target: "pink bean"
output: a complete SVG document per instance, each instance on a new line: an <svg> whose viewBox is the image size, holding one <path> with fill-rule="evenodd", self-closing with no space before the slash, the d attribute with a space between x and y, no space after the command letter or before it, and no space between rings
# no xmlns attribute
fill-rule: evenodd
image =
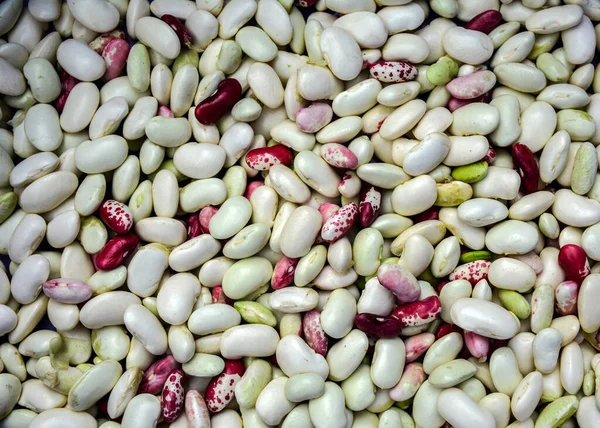
<svg viewBox="0 0 600 428"><path fill-rule="evenodd" d="M197 120L204 125L210 125L215 123L226 114L230 112L234 105L240 100L242 92L242 88L239 82L235 79L231 78L227 78L220 82L215 93L195 107L194 113Z"/></svg>
<svg viewBox="0 0 600 428"><path fill-rule="evenodd" d="M477 333L465 331L463 334L465 344L470 354L481 362L485 362L489 354L490 346L490 342L489 338L477 334Z"/></svg>
<svg viewBox="0 0 600 428"><path fill-rule="evenodd" d="M294 258L290 258L283 256L277 263L273 271L273 275L271 281L272 288L275 290L283 288L293 283L295 271L297 265L299 260Z"/></svg>
<svg viewBox="0 0 600 428"><path fill-rule="evenodd" d="M356 315L354 322L357 328L366 333L378 337L396 337L400 335L402 330L402 325L400 321L393 317L385 317L369 313L363 313Z"/></svg>
<svg viewBox="0 0 600 428"><path fill-rule="evenodd" d="M591 271L588 259L586 253L580 246L573 244L567 244L560 248L558 259L559 266L565 271L566 278L579 284L581 284L585 278L589 275Z"/></svg>
<svg viewBox="0 0 600 428"><path fill-rule="evenodd" d="M379 267L377 274L377 278L381 285L391 291L401 303L409 303L414 302L420 297L421 289L417 280L408 270L397 264L389 263L385 263Z"/></svg>
<svg viewBox="0 0 600 428"><path fill-rule="evenodd" d="M314 309L305 313L303 317L303 331L306 342L315 352L321 355L326 356L328 349L328 337L325 333L321 325L320 312Z"/></svg>
<svg viewBox="0 0 600 428"><path fill-rule="evenodd" d="M248 184L245 192L244 197L249 200L253 192L259 187L264 185L264 181L260 180L256 180L249 183Z"/></svg>
<svg viewBox="0 0 600 428"><path fill-rule="evenodd" d="M430 296L425 299L397 307L393 311L391 316L398 319L403 326L407 327L424 325L438 318L441 313L441 304L439 298L436 296Z"/></svg>
<svg viewBox="0 0 600 428"><path fill-rule="evenodd" d="M210 221L214 215L218 212L217 208L212 206L208 206L201 209L199 215L198 215L200 226L202 233L209 233L209 225Z"/></svg>
<svg viewBox="0 0 600 428"><path fill-rule="evenodd" d="M287 166L291 164L293 159L291 150L280 144L272 146L254 149L249 151L246 155L246 162L250 168L260 171L268 171L273 165L280 164Z"/></svg>
<svg viewBox="0 0 600 428"><path fill-rule="evenodd" d="M321 237L325 242L332 243L340 239L347 234L357 220L358 214L358 208L356 204L351 202L345 205L334 213L324 224L321 230Z"/></svg>
<svg viewBox="0 0 600 428"><path fill-rule="evenodd" d="M185 413L189 428L210 428L210 415L205 400L199 392L195 390L189 390L186 395L185 400Z"/></svg>
<svg viewBox="0 0 600 428"><path fill-rule="evenodd" d="M207 387L205 393L206 403L209 410L214 413L220 412L234 399L235 387L241 378L245 370L241 360L226 360L224 369L222 373L212 378Z"/></svg>
<svg viewBox="0 0 600 428"><path fill-rule="evenodd" d="M489 268L491 264L489 260L476 260L478 261L469 262L458 266L451 272L449 276L449 280L452 281L460 279L464 279L469 281L472 285L476 285L479 281L483 279L487 279L488 273Z"/></svg>
<svg viewBox="0 0 600 428"><path fill-rule="evenodd" d="M158 109L158 115L162 117L170 118L174 118L174 114L173 113L168 107L164 106L160 106Z"/></svg>
<svg viewBox="0 0 600 428"><path fill-rule="evenodd" d="M519 174L521 178L521 189L527 194L535 192L537 190L539 181L539 168L533 153L529 147L520 143L515 143L512 148L512 156L514 168Z"/></svg>
<svg viewBox="0 0 600 428"><path fill-rule="evenodd" d="M488 10L481 13L472 18L465 26L466 29L478 31L488 34L493 30L501 23L502 19L502 15L499 11L493 10Z"/></svg>
<svg viewBox="0 0 600 428"><path fill-rule="evenodd" d="M361 181L355 171L348 170L350 171L345 171L341 181L338 186L338 189L341 195L348 198L353 198L357 196L360 192L361 185Z"/></svg>
<svg viewBox="0 0 600 428"><path fill-rule="evenodd" d="M374 221L378 216L381 205L381 193L374 187L369 187L362 193L359 205L360 223L362 227L369 227Z"/></svg>
<svg viewBox="0 0 600 428"><path fill-rule="evenodd" d="M111 270L117 268L131 252L135 250L139 242L139 238L133 233L129 233L124 235L120 235L113 238L103 247L97 255L95 261L97 268L103 270Z"/></svg>
<svg viewBox="0 0 600 428"><path fill-rule="evenodd" d="M496 77L494 73L488 70L483 70L468 75L455 78L446 85L446 88L454 98L465 100L470 100L480 97L491 90L494 86L496 82Z"/></svg>
<svg viewBox="0 0 600 428"><path fill-rule="evenodd" d="M416 79L418 72L417 68L410 63L401 61L387 61L381 60L370 65L369 68L371 76L381 82L389 83L394 82L394 83L410 81Z"/></svg>
<svg viewBox="0 0 600 428"><path fill-rule="evenodd" d="M172 423L177 419L183 410L184 406L184 388L183 384L185 373L180 369L176 369L170 372L164 385L162 392L162 415L165 422Z"/></svg>
<svg viewBox="0 0 600 428"><path fill-rule="evenodd" d="M331 106L325 103L317 102L307 107L300 109L296 114L296 125L302 132L311 133L315 133L332 121L333 113Z"/></svg>
<svg viewBox="0 0 600 428"><path fill-rule="evenodd" d="M115 38L108 43L102 53L102 57L104 58L106 65L106 71L103 77L103 81L109 81L117 77L121 76L127 62L130 49L129 43L126 41L121 39Z"/></svg>
<svg viewBox="0 0 600 428"><path fill-rule="evenodd" d="M421 333L421 334L414 336L408 338L404 341L406 350L406 362L408 363L412 362L416 360L428 350L430 346L434 343L435 339L435 335L431 333Z"/></svg>
<svg viewBox="0 0 600 428"><path fill-rule="evenodd" d="M577 310L577 302L579 286L575 281L568 280L560 283L555 290L555 307L558 314L562 316L575 314Z"/></svg>
<svg viewBox="0 0 600 428"><path fill-rule="evenodd" d="M395 401L402 402L411 399L426 379L426 375L424 371L422 363L410 363L405 366L404 371L397 385L392 388L389 392L390 398Z"/></svg>
<svg viewBox="0 0 600 428"><path fill-rule="evenodd" d="M168 376L175 369L179 368L179 364L172 355L168 355L168 356L152 364L144 373L138 389L138 394L145 393L149 393L153 395L157 395L162 391Z"/></svg>
<svg viewBox="0 0 600 428"><path fill-rule="evenodd" d="M177 35L181 44L186 46L191 49L193 45L193 38L191 33L179 19L172 15L166 14L161 16L161 20L168 24L175 32Z"/></svg>
<svg viewBox="0 0 600 428"><path fill-rule="evenodd" d="M354 153L344 145L336 143L328 143L321 146L321 155L325 161L335 168L356 169L358 165L358 159Z"/></svg>
<svg viewBox="0 0 600 428"><path fill-rule="evenodd" d="M125 234L130 230L133 224L133 217L128 206L115 200L106 200L101 206L99 210L99 214L104 223L112 230L118 234Z"/></svg>
<svg viewBox="0 0 600 428"><path fill-rule="evenodd" d="M46 296L61 303L70 304L78 304L87 301L92 295L92 289L86 284L84 282L73 279L66 279L60 278L47 281L43 284L43 291Z"/></svg>

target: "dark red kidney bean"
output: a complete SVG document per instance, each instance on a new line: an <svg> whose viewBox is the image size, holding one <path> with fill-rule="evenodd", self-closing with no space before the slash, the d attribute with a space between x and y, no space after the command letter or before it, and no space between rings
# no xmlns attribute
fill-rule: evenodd
<svg viewBox="0 0 600 428"><path fill-rule="evenodd" d="M192 35L182 22L176 17L172 15L166 14L161 16L161 20L166 23L174 30L177 35L179 39L181 44L187 46L188 48L192 48L193 40Z"/></svg>
<svg viewBox="0 0 600 428"><path fill-rule="evenodd" d="M528 146L517 142L512 148L512 158L515 170L518 172L521 178L521 189L527 194L535 192L538 188L539 176L539 168L533 153Z"/></svg>
<svg viewBox="0 0 600 428"><path fill-rule="evenodd" d="M109 241L100 251L95 258L95 262L97 267L102 270L112 270L119 266L123 261L136 247L139 242L139 238L133 233L128 233L128 234L116 236Z"/></svg>
<svg viewBox="0 0 600 428"><path fill-rule="evenodd" d="M487 10L477 15L470 20L465 26L466 29L478 31L488 34L492 31L501 23L502 19L502 15L499 11L493 10Z"/></svg>
<svg viewBox="0 0 600 428"><path fill-rule="evenodd" d="M354 321L357 328L368 334L379 337L395 337L400 335L402 330L402 324L398 319L391 317L383 317L375 314L367 313L361 313L356 316Z"/></svg>
<svg viewBox="0 0 600 428"><path fill-rule="evenodd" d="M240 84L236 79L228 78L220 82L215 93L198 105L195 109L194 113L198 121L204 125L210 125L215 123L232 109L235 104L240 100L242 92L242 88Z"/></svg>

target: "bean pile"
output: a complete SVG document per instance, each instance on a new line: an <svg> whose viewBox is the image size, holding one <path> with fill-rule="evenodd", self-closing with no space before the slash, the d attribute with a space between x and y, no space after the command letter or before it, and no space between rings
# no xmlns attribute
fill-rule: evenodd
<svg viewBox="0 0 600 428"><path fill-rule="evenodd" d="M451 428L600 428L600 69L595 58L600 46L600 0L117 0L3 0L0 9L0 252L6 265L0 269L0 428L210 428Z"/></svg>

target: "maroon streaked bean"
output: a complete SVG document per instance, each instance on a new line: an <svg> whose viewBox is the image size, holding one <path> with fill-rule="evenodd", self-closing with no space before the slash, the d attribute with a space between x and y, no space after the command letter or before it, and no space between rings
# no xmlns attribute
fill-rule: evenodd
<svg viewBox="0 0 600 428"><path fill-rule="evenodd" d="M470 99L460 99L451 97L448 103L448 108L450 112L452 112L460 108L472 103L489 103L491 100L491 91L478 97Z"/></svg>
<svg viewBox="0 0 600 428"><path fill-rule="evenodd" d="M288 286L292 284L294 279L295 269L297 265L299 260L294 258L290 258L283 256L277 263L273 271L273 275L271 281L272 288L275 290L283 288Z"/></svg>
<svg viewBox="0 0 600 428"><path fill-rule="evenodd" d="M138 394L145 393L156 395L161 392L170 373L175 369L179 368L179 364L171 354L152 364L144 373L138 389Z"/></svg>
<svg viewBox="0 0 600 428"><path fill-rule="evenodd" d="M197 212L189 215L187 221L188 228L187 231L187 240L193 239L203 233L202 232L199 220L199 213Z"/></svg>
<svg viewBox="0 0 600 428"><path fill-rule="evenodd" d="M172 15L166 14L161 16L161 20L168 24L175 32L181 44L189 48L193 48L193 40L192 35L182 22L176 17Z"/></svg>
<svg viewBox="0 0 600 428"><path fill-rule="evenodd" d="M579 286L575 281L568 280L560 283L555 290L555 308L557 313L562 316L575 314L577 310L577 302Z"/></svg>
<svg viewBox="0 0 600 428"><path fill-rule="evenodd" d="M369 187L362 192L359 207L359 216L361 227L369 227L374 222L378 215L381 205L381 193L374 187Z"/></svg>
<svg viewBox="0 0 600 428"><path fill-rule="evenodd" d="M566 244L560 248L558 259L559 266L564 270L567 279L580 285L586 277L590 274L591 270L587 256L583 248L575 244Z"/></svg>
<svg viewBox="0 0 600 428"><path fill-rule="evenodd" d="M378 337L395 337L400 335L402 330L402 325L400 321L393 317L383 317L375 314L365 313L357 314L354 321L357 328L366 333Z"/></svg>
<svg viewBox="0 0 600 428"><path fill-rule="evenodd" d="M512 148L512 157L515 170L518 172L521 178L521 189L527 194L535 192L538 188L539 176L539 168L535 158L530 148L524 144L516 143Z"/></svg>
<svg viewBox="0 0 600 428"><path fill-rule="evenodd" d="M96 256L95 263L98 268L102 270L112 270L119 266L131 252L135 249L139 242L138 236L133 233L128 233L128 234L116 236L107 242L107 243Z"/></svg>
<svg viewBox="0 0 600 428"><path fill-rule="evenodd" d="M127 41L117 38L115 38L107 44L102 53L102 57L104 58L106 65L106 71L103 77L103 81L109 81L122 75L124 69L126 64L130 49L129 43Z"/></svg>
<svg viewBox="0 0 600 428"><path fill-rule="evenodd" d="M200 103L195 109L194 113L197 120L204 125L210 125L215 123L226 114L230 112L234 105L240 100L242 93L242 88L239 82L235 79L231 78L227 78L220 82L215 93L205 100Z"/></svg>
<svg viewBox="0 0 600 428"><path fill-rule="evenodd" d="M219 303L231 305L233 304L233 301L228 297L226 295L223 290L223 286L216 286L211 289L212 301L214 303Z"/></svg>
<svg viewBox="0 0 600 428"><path fill-rule="evenodd" d="M470 20L465 26L466 29L478 31L488 34L493 30L501 23L502 19L502 15L499 11L491 9L483 12L477 15Z"/></svg>
<svg viewBox="0 0 600 428"><path fill-rule="evenodd" d="M67 73L65 70L60 73L61 87L61 92L59 96L55 102L55 107L59 113L63 111L65 104L70 93L74 86L81 82L80 81Z"/></svg>
<svg viewBox="0 0 600 428"><path fill-rule="evenodd" d="M412 362L416 360L422 355L426 352L436 339L434 334L430 333L424 333L414 336L408 338L404 341L406 350L406 362L408 363Z"/></svg>

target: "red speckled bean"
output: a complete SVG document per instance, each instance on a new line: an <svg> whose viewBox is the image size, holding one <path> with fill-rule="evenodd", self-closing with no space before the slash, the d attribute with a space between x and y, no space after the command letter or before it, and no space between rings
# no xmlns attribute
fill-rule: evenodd
<svg viewBox="0 0 600 428"><path fill-rule="evenodd" d="M407 62L399 61L379 61L369 65L370 75L374 78L381 82L390 83L397 83L409 81L416 79L418 72L417 68L413 65Z"/></svg>
<svg viewBox="0 0 600 428"><path fill-rule="evenodd" d="M377 278L381 285L392 292L400 302L405 303L415 302L420 297L421 289L416 278L408 270L397 264L385 263L379 267L377 274Z"/></svg>
<svg viewBox="0 0 600 428"><path fill-rule="evenodd" d="M246 154L246 162L250 168L260 171L268 171L273 165L280 164L287 166L291 164L293 159L291 150L282 145L273 145L275 146L253 149Z"/></svg>
<svg viewBox="0 0 600 428"><path fill-rule="evenodd" d="M321 146L321 155L325 161L335 168L354 169L358 167L358 159L354 153L344 145L336 143L328 143Z"/></svg>
<svg viewBox="0 0 600 428"><path fill-rule="evenodd" d="M392 312L392 316L400 321L403 326L407 327L423 325L428 323L439 317L441 313L441 304L439 298L436 296L431 296L422 300L405 305L399 306Z"/></svg>
<svg viewBox="0 0 600 428"><path fill-rule="evenodd" d="M491 265L490 261L484 260L476 260L478 261L469 262L458 266L451 272L449 276L449 280L452 281L460 279L464 279L469 281L473 286L478 282L483 279L487 279L489 267Z"/></svg>
<svg viewBox="0 0 600 428"><path fill-rule="evenodd" d="M139 238L134 233L128 233L128 234L117 236L111 239L100 251L97 255L95 261L97 267L102 270L112 270L119 266L130 253L135 249L139 242Z"/></svg>
<svg viewBox="0 0 600 428"><path fill-rule="evenodd" d="M199 392L195 390L189 390L186 395L185 400L185 413L189 428L210 428L210 415L205 400Z"/></svg>
<svg viewBox="0 0 600 428"><path fill-rule="evenodd" d="M234 399L235 387L241 378L245 370L241 360L226 360L223 372L217 376L212 378L206 389L205 395L207 407L211 412L216 413L222 410Z"/></svg>
<svg viewBox="0 0 600 428"><path fill-rule="evenodd" d="M347 234L357 220L358 214L358 206L352 202L345 205L334 213L324 224L321 230L321 237L326 242L333 243Z"/></svg>
<svg viewBox="0 0 600 428"><path fill-rule="evenodd" d="M321 325L320 312L316 310L312 310L305 313L303 317L303 331L305 339L308 345L317 353L324 356L327 354L328 346L328 337L325 333Z"/></svg>
<svg viewBox="0 0 600 428"><path fill-rule="evenodd" d="M162 415L165 422L172 423L179 417L184 408L184 388L183 384L185 373L180 369L176 369L170 372L164 385L162 392Z"/></svg>
<svg viewBox="0 0 600 428"><path fill-rule="evenodd" d="M99 210L100 217L103 221L110 229L119 234L125 234L130 230L133 224L133 217L128 206L120 202L113 200L106 200L101 206Z"/></svg>
<svg viewBox="0 0 600 428"><path fill-rule="evenodd" d="M218 86L216 92L196 107L194 113L197 120L204 125L210 125L215 123L232 109L235 104L240 100L242 92L242 88L240 84L236 79L229 78L221 81Z"/></svg>

